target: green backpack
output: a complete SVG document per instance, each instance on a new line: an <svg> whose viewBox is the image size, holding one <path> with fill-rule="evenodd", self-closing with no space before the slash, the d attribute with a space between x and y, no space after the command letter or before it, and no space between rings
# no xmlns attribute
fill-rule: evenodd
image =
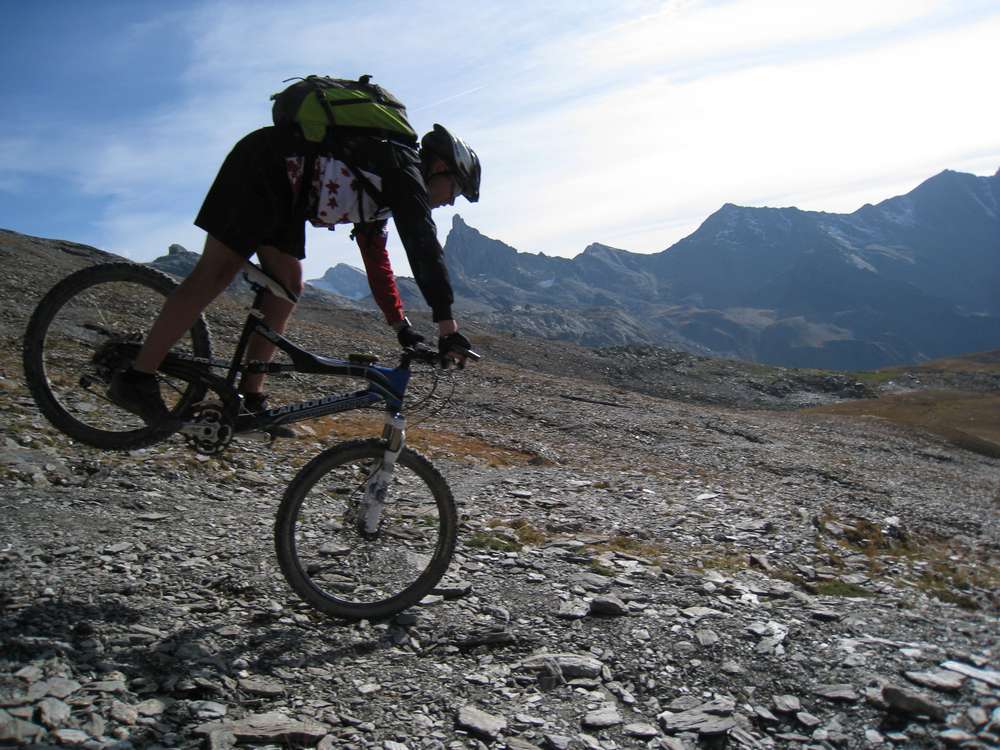
<svg viewBox="0 0 1000 750"><path fill-rule="evenodd" d="M363 75L356 81L309 75L271 97L274 103L272 109L273 120L276 125L294 122L299 125L306 140L318 144L331 145L336 135L369 135L388 139L415 146L419 138L407 120L405 107L394 95L370 81L371 75Z"/></svg>

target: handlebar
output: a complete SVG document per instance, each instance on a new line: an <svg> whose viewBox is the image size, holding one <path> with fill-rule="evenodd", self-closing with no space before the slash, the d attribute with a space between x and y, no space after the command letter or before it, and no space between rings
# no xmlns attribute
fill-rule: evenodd
<svg viewBox="0 0 1000 750"><path fill-rule="evenodd" d="M442 356L440 352L422 344L417 344L416 346L404 348L401 358L401 367L408 367L413 362L418 362L433 365L440 365L442 361ZM465 357L470 360L474 361L478 361L482 359L481 355L471 350L463 349L455 349L450 350L461 357Z"/></svg>

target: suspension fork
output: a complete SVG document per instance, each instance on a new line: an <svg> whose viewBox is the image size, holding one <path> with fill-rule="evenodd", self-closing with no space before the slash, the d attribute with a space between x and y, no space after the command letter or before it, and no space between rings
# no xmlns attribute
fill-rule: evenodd
<svg viewBox="0 0 1000 750"><path fill-rule="evenodd" d="M383 438L385 445L382 462L367 480L359 521L359 530L363 536L370 538L376 536L380 527L386 498L396 462L405 445L405 419L401 413L387 412L383 432Z"/></svg>

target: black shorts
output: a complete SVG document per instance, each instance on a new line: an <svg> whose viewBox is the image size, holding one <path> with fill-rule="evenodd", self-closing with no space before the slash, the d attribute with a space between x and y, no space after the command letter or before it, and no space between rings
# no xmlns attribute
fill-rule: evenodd
<svg viewBox="0 0 1000 750"><path fill-rule="evenodd" d="M263 246L272 246L300 260L305 257L305 220L296 210L294 196L287 173L286 158L301 152L301 142L297 133L289 128L269 126L250 133L236 144L223 163L194 222L199 227L243 257L248 258Z"/></svg>

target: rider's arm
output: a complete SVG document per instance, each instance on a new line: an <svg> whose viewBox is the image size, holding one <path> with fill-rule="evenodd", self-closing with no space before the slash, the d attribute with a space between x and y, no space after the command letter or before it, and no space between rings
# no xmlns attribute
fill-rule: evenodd
<svg viewBox="0 0 1000 750"><path fill-rule="evenodd" d="M415 154L407 153L398 157L406 162L397 168L387 170L383 177L382 188L383 197L391 210L394 222L402 242L416 282L431 309L434 322L454 324L452 313L453 293L441 246L437 237L436 227L431 217L431 211L427 191L420 173L419 162Z"/></svg>
<svg viewBox="0 0 1000 750"><path fill-rule="evenodd" d="M369 284L374 300L383 313L389 326L397 327L404 318L404 309L392 269L386 245L387 234L385 221L355 225L355 236L364 263Z"/></svg>

